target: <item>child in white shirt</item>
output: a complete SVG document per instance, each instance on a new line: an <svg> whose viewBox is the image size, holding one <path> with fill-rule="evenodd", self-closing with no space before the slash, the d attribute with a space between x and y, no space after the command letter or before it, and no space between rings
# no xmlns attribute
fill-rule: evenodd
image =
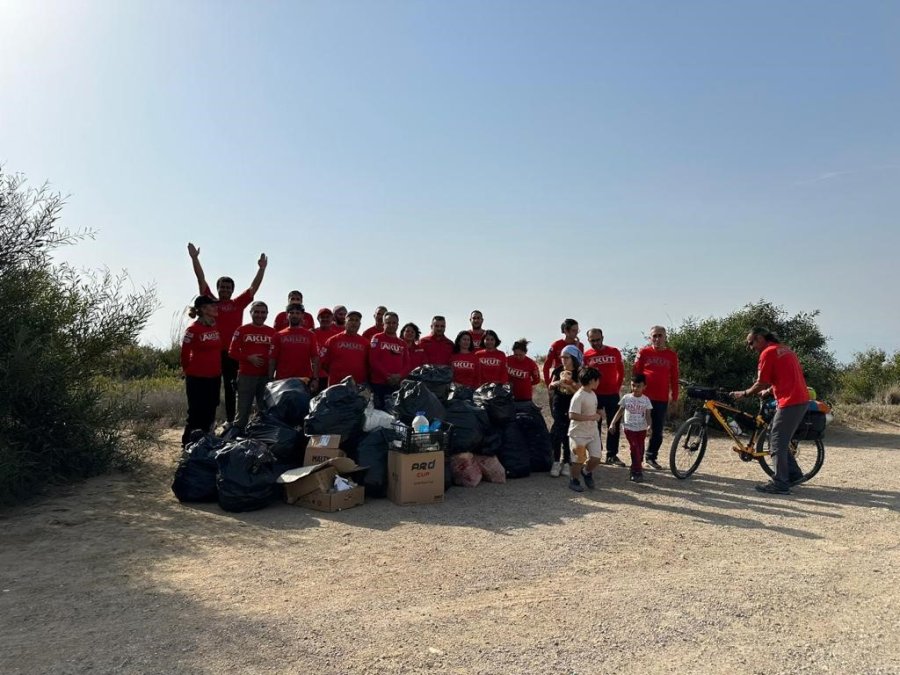
<svg viewBox="0 0 900 675"><path fill-rule="evenodd" d="M621 400L619 409L609 426L610 430L617 434L619 422L624 418L624 431L630 447L631 459L631 472L630 479L634 482L643 482L643 473L642 469L647 431L651 423L652 404L649 398L643 394L646 381L644 374L634 374L631 380L631 394L626 394Z"/></svg>

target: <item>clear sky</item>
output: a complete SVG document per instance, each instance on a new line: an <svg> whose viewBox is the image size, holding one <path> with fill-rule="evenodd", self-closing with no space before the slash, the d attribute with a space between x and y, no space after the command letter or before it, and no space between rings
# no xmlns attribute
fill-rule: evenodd
<svg viewBox="0 0 900 675"><path fill-rule="evenodd" d="M262 250L271 262L259 296L277 312L292 287L304 291L308 309L341 303L363 311L365 327L376 304L385 304L424 328L435 312L447 315L449 334L466 327L469 310L478 307L507 347L524 335L541 354L567 316L604 328L609 345L643 344L650 324L679 325L686 316L721 316L762 297L795 312L821 309L820 323L840 360L869 346L900 350L900 313L897 300L900 239L900 2L495 2L487 1L157 2L0 0L0 163L70 196L62 224L97 229L97 238L61 252L78 266L126 269L136 285L155 283L161 304L143 337L148 343L167 344L195 290L185 243L196 242L209 277L227 274L246 287Z"/></svg>

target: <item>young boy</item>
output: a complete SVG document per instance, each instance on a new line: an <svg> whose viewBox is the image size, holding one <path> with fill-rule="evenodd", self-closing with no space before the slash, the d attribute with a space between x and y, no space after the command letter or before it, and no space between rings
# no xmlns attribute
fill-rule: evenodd
<svg viewBox="0 0 900 675"><path fill-rule="evenodd" d="M579 477L583 477L588 488L594 489L595 485L592 470L601 463L602 446L597 422L602 419L602 412L597 409L597 399L594 392L599 384L600 376L597 369L590 367L581 369L578 379L581 386L574 395L570 403L569 410L570 423L568 432L573 458L569 488L577 492L584 492Z"/></svg>
<svg viewBox="0 0 900 675"><path fill-rule="evenodd" d="M630 480L634 482L643 482L643 473L642 469L647 431L651 423L652 404L649 398L643 394L646 383L646 377L642 374L634 374L631 379L631 394L626 394L620 402L620 406L609 427L614 433L618 433L618 426L624 415L624 425L625 435L629 443L631 455L631 469Z"/></svg>

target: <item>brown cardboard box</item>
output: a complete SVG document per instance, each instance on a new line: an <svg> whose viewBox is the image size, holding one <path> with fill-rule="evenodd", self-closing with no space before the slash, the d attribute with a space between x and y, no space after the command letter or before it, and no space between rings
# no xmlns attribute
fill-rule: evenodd
<svg viewBox="0 0 900 675"><path fill-rule="evenodd" d="M328 493L317 491L308 494L301 497L297 503L315 510L330 512L334 512L344 510L364 503L365 493L365 488L362 486L357 486L351 489L339 492Z"/></svg>
<svg viewBox="0 0 900 675"><path fill-rule="evenodd" d="M341 437L337 435L332 435L328 436L312 436L306 449L303 462L304 466L316 465L334 458L342 458L347 456L338 446Z"/></svg>
<svg viewBox="0 0 900 675"><path fill-rule="evenodd" d="M388 498L398 505L421 504L429 504L443 501L444 491L444 455L443 451L407 454L391 450L388 454Z"/></svg>
<svg viewBox="0 0 900 675"><path fill-rule="evenodd" d="M351 474L360 470L353 460L345 457L338 457L313 465L289 470L280 475L276 482L285 484L285 495L287 503L292 504L302 497L311 493L318 492L326 493L332 488L335 476L339 474Z"/></svg>

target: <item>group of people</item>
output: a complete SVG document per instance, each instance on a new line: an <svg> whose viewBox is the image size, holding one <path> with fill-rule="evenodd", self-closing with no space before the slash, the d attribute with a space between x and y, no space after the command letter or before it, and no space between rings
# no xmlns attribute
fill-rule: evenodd
<svg viewBox="0 0 900 675"><path fill-rule="evenodd" d="M236 296L234 279L218 277L214 294L207 281L195 245L187 244L199 292L188 314L197 320L187 327L181 347L181 363L185 377L188 412L182 443L187 443L193 430L212 428L223 383L227 426L242 429L247 424L254 401L261 408L266 384L273 379L301 378L314 393L349 376L372 390L375 407L383 409L388 398L414 368L428 364L451 367L455 383L474 388L487 383L508 384L516 401L532 401L534 386L543 382L547 387L552 418L551 439L555 456L551 476L567 476L570 488L579 492L594 486L593 471L599 464L626 466L619 457L620 427L624 428L631 456L631 480L643 481L643 464L661 470L658 458L668 406L679 396L679 367L677 354L668 346L665 327L652 326L649 345L640 349L632 368L631 393L619 397L624 381L624 364L620 350L605 344L603 330L593 327L587 332L588 350L579 339L580 327L576 319L565 319L560 326L562 337L551 344L542 369L528 355L528 340L516 340L509 356L499 349L502 342L495 331L483 328L484 318L480 309L470 312L468 329L459 332L453 340L446 336L446 317L434 315L427 336L411 321L400 327L399 316L382 305L375 308L373 325L362 331L362 313L340 306L319 308L315 318L306 310L301 291L290 291L285 310L277 314L271 327L266 322L270 311L265 302L253 300L263 280L268 261L265 254L260 254L257 271L249 287ZM779 390L795 386L777 383L784 368L776 367L789 350L781 345L778 357L763 375L761 356L760 379L744 395L756 394L774 386L781 410ZM774 483L783 492L790 483L787 463L782 471L780 455ZM779 426L791 435L795 414ZM602 457L601 429L606 422L606 457ZM773 448L779 440L779 427L773 426ZM249 305L251 322L243 323L244 311ZM761 339L778 339L766 332Z"/></svg>

